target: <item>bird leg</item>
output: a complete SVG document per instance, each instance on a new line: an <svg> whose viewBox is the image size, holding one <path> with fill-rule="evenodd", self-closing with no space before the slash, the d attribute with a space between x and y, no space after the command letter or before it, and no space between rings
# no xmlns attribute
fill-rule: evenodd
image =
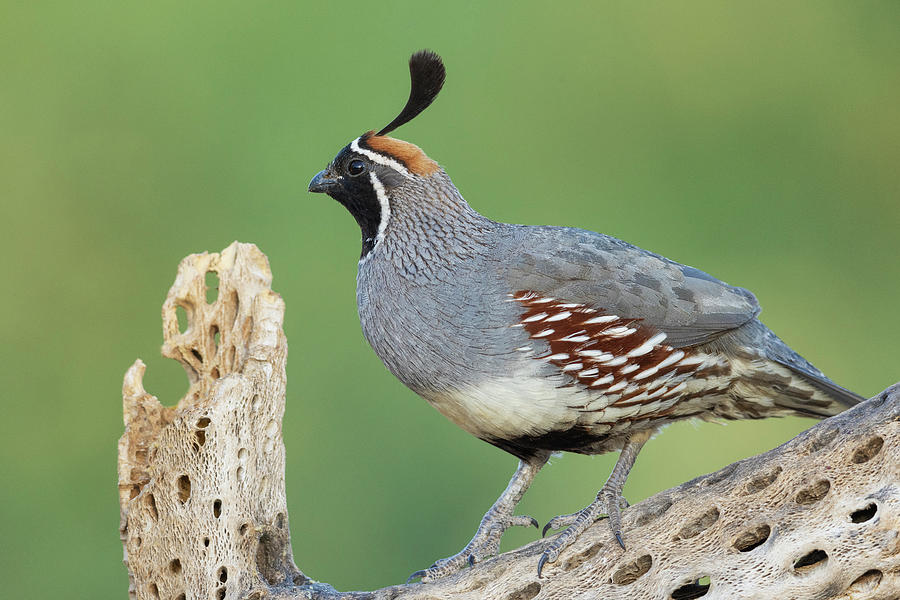
<svg viewBox="0 0 900 600"><path fill-rule="evenodd" d="M407 583L417 578L427 582L449 575L461 569L467 564L471 566L489 556L497 554L503 532L513 526L538 527L538 523L533 517L512 515L514 510L538 472L546 463L550 456L550 452L543 452L527 460L520 460L518 467L505 490L487 512L484 516L474 536L462 551L453 556L438 560L429 568L417 571L410 576Z"/></svg>
<svg viewBox="0 0 900 600"><path fill-rule="evenodd" d="M622 488L642 446L653 435L651 430L631 435L621 450L620 455L612 472L592 503L577 513L555 517L544 527L544 534L547 530L568 526L544 551L538 563L538 577L540 577L543 566L549 562L554 562L562 551L574 542L581 533L585 530L606 511L612 533L624 550L625 546L621 531L621 513L623 502L627 508L627 503L622 496Z"/></svg>

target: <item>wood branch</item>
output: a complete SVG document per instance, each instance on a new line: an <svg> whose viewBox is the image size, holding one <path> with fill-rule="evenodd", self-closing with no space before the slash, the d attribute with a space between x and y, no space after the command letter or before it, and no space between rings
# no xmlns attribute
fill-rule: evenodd
<svg viewBox="0 0 900 600"><path fill-rule="evenodd" d="M900 384L842 414L822 422L780 447L660 493L624 511L626 552L611 540L606 524L599 521L537 579L535 564L547 541L540 540L434 583L401 585L370 592L342 593L306 577L293 563L284 485L285 452L280 431L285 399L287 344L283 331L284 303L272 290L267 258L253 245L234 243L219 254L194 254L183 260L163 308L164 354L184 364L191 387L175 407L164 407L142 387L143 364L139 360L127 371L123 388L125 432L119 443L120 530L130 582L129 596L142 599L423 599L676 598L797 598L894 599L900 597ZM218 299L207 303L206 273L219 276ZM188 328L179 331L177 309L186 311Z"/></svg>

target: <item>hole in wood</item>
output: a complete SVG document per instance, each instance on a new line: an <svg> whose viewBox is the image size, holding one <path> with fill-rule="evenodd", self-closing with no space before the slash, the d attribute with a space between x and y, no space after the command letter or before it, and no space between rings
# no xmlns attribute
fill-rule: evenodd
<svg viewBox="0 0 900 600"><path fill-rule="evenodd" d="M826 552L819 549L815 549L798 559L794 564L794 570L798 572L806 572L814 568L818 565L823 565L828 561L828 556Z"/></svg>
<svg viewBox="0 0 900 600"><path fill-rule="evenodd" d="M717 507L712 507L695 519L684 526L675 537L674 540L687 539L694 537L712 526L720 518L720 513Z"/></svg>
<svg viewBox="0 0 900 600"><path fill-rule="evenodd" d="M533 582L522 589L512 593L505 598L505 600L532 600L541 590L541 585L537 582Z"/></svg>
<svg viewBox="0 0 900 600"><path fill-rule="evenodd" d="M150 515L154 520L158 519L158 513L154 495L152 493L148 493L146 497L147 508Z"/></svg>
<svg viewBox="0 0 900 600"><path fill-rule="evenodd" d="M220 333L219 329L217 325L213 324L210 328L210 335L211 341L214 347L218 349L221 340Z"/></svg>
<svg viewBox="0 0 900 600"><path fill-rule="evenodd" d="M223 566L219 568L217 575L218 578L221 583L225 583L227 580L228 576L227 567Z"/></svg>
<svg viewBox="0 0 900 600"><path fill-rule="evenodd" d="M599 542L590 546L590 547L566 560L563 566L564 570L568 571L579 566L592 558L601 550L604 544Z"/></svg>
<svg viewBox="0 0 900 600"><path fill-rule="evenodd" d="M645 511L636 517L635 522L635 526L640 527L649 524L667 512L672 505L671 499L666 498L656 506L648 506Z"/></svg>
<svg viewBox="0 0 900 600"><path fill-rule="evenodd" d="M176 558L169 563L169 567L170 571L174 574L178 574L181 572L182 568L180 560Z"/></svg>
<svg viewBox="0 0 900 600"><path fill-rule="evenodd" d="M863 508L852 512L850 516L853 523L862 523L872 519L877 512L877 506L875 503L871 503Z"/></svg>
<svg viewBox="0 0 900 600"><path fill-rule="evenodd" d="M699 484L702 487L707 487L715 484L727 478L736 470L737 466L736 463L725 467L716 472L704 477Z"/></svg>
<svg viewBox="0 0 900 600"><path fill-rule="evenodd" d="M219 600L224 600L226 596L227 588L224 586L217 589L216 594L216 599Z"/></svg>
<svg viewBox="0 0 900 600"><path fill-rule="evenodd" d="M741 552L749 552L763 544L769 537L771 533L771 527L767 524L762 524L743 532L738 535L733 542L733 546Z"/></svg>
<svg viewBox="0 0 900 600"><path fill-rule="evenodd" d="M768 487L777 480L782 471L782 467L778 466L765 473L754 478L746 485L744 493L748 495L754 494Z"/></svg>
<svg viewBox="0 0 900 600"><path fill-rule="evenodd" d="M878 436L874 436L868 440L862 445L856 449L851 458L852 462L856 464L861 464L870 460L881 451L884 441L882 437Z"/></svg>
<svg viewBox="0 0 900 600"><path fill-rule="evenodd" d="M191 352L194 357L198 362L203 363L203 358L199 351L195 349L192 349Z"/></svg>
<svg viewBox="0 0 900 600"><path fill-rule="evenodd" d="M218 499L216 499L213 504L213 511L214 517L218 519L221 515L222 501Z"/></svg>
<svg viewBox="0 0 900 600"><path fill-rule="evenodd" d="M215 271L207 271L205 275L206 297L207 304L215 303L218 297L219 277Z"/></svg>
<svg viewBox="0 0 900 600"><path fill-rule="evenodd" d="M837 427L833 427L823 431L810 442L807 450L810 454L815 453L831 445L831 444L840 432Z"/></svg>
<svg viewBox="0 0 900 600"><path fill-rule="evenodd" d="M189 478L187 475L183 475L178 478L177 483L177 489L179 501L184 505L190 497L191 491L191 483Z"/></svg>
<svg viewBox="0 0 900 600"><path fill-rule="evenodd" d="M827 480L821 480L799 491L795 497L796 504L805 505L813 504L823 499L827 494L830 489L830 482Z"/></svg>
<svg viewBox="0 0 900 600"><path fill-rule="evenodd" d="M151 583L148 587L151 597L155 599L159 599L159 594L157 585L155 583Z"/></svg>
<svg viewBox="0 0 900 600"><path fill-rule="evenodd" d="M189 322L187 314L185 307L178 305L180 306L176 306L176 317L178 324L178 329L180 333L184 334L187 330L189 326Z"/></svg>
<svg viewBox="0 0 900 600"><path fill-rule="evenodd" d="M208 537L204 537L203 542L204 547L209 547L210 543L210 539Z"/></svg>
<svg viewBox="0 0 900 600"><path fill-rule="evenodd" d="M199 419L196 424L197 429L195 432L196 443L194 447L195 450L199 450L206 442L206 433L205 429L209 426L211 422L209 418L204 417Z"/></svg>
<svg viewBox="0 0 900 600"><path fill-rule="evenodd" d="M711 583L709 576L702 576L695 581L680 587L673 591L671 595L672 600L691 600L705 596L709 590Z"/></svg>
<svg viewBox="0 0 900 600"><path fill-rule="evenodd" d="M652 565L652 557L649 555L643 555L634 561L625 565L620 568L613 574L611 579L612 583L619 585L629 585L648 572Z"/></svg>
<svg viewBox="0 0 900 600"><path fill-rule="evenodd" d="M846 592L856 595L874 591L879 585L882 579L883 575L881 571L876 569L871 569L863 574L851 583Z"/></svg>

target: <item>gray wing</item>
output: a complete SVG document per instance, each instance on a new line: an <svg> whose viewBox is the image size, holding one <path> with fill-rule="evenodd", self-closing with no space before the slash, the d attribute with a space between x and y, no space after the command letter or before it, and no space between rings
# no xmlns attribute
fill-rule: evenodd
<svg viewBox="0 0 900 600"><path fill-rule="evenodd" d="M667 334L666 343L676 348L705 343L754 319L761 310L755 295L744 289L728 285L693 267L685 266L606 235L573 228L515 226L510 229L512 255L508 257L506 279L511 291L529 290L570 302L583 303L621 317L643 319L644 323Z"/></svg>

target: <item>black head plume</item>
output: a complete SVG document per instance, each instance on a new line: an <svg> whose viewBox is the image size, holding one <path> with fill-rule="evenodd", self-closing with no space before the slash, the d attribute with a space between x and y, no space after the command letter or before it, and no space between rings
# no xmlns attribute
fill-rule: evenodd
<svg viewBox="0 0 900 600"><path fill-rule="evenodd" d="M377 135L384 135L410 121L427 108L434 100L440 91L445 79L445 69L440 56L429 50L420 50L410 57L409 64L411 83L410 95L405 106L398 116L380 131Z"/></svg>

